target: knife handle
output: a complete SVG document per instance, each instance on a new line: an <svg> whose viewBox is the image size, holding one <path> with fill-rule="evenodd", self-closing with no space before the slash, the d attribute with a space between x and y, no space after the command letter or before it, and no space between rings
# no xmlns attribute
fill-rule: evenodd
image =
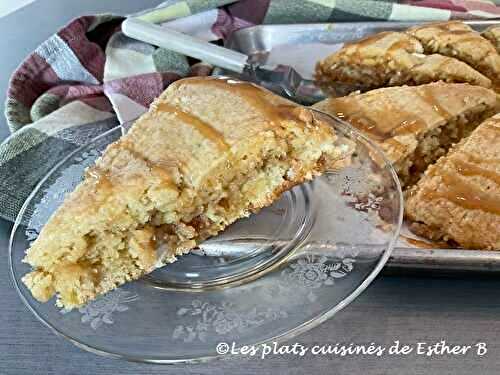
<svg viewBox="0 0 500 375"><path fill-rule="evenodd" d="M196 58L213 65L238 73L242 73L247 66L248 56L244 54L198 39L185 34L134 18L128 18L122 24L122 30L124 34L132 38L174 51L191 57Z"/></svg>

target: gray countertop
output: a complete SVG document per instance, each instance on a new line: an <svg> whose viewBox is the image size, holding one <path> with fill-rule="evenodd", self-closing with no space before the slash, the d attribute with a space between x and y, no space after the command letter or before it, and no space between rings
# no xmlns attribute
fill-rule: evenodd
<svg viewBox="0 0 500 375"><path fill-rule="evenodd" d="M5 254L0 272L0 374L124 374L208 374L231 373L236 375L261 373L290 374L497 374L500 367L500 299L498 294L500 279L475 277L459 278L443 278L396 276L380 276L358 299L332 319L294 340L308 346L341 343L368 344L372 342L386 346L397 340L412 345L421 342L433 343L443 340L455 345L472 345L480 341L487 343L488 353L481 357L470 353L464 356L445 355L429 357L412 353L408 355L373 357L369 356L343 357L307 355L303 357L285 356L273 356L263 360L252 359L221 361L189 366L165 366L138 364L104 358L85 352L53 334L32 316L19 299L11 283L7 263L7 246L10 224L0 220L0 246ZM4 102L4 93L10 74L24 57L48 36L74 16L102 12L126 13L156 4L158 0L92 0L78 1L56 0L37 0L36 2L0 20L0 47L1 53L0 76L0 102ZM0 118L0 140L8 134L4 119Z"/></svg>

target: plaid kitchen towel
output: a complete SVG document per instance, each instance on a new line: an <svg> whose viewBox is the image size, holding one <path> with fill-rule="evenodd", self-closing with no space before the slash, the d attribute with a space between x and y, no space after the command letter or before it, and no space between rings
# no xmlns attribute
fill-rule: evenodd
<svg viewBox="0 0 500 375"><path fill-rule="evenodd" d="M38 181L64 156L103 132L121 123L135 118L144 112L153 99L161 93L169 83L184 76L210 74L210 67L199 63L192 65L185 56L127 38L120 31L121 17L109 15L79 17L39 46L20 66L13 74L8 91L5 113L12 135L0 145L0 216L13 221L21 206ZM134 16L211 41L224 39L233 31L258 24L270 24L378 20L410 21L482 18L494 18L500 16L500 8L490 1L467 0L414 0L410 1L338 0L171 0Z"/></svg>

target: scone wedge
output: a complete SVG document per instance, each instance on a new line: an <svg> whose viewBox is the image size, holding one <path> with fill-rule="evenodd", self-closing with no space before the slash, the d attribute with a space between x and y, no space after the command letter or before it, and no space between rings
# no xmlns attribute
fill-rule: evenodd
<svg viewBox="0 0 500 375"><path fill-rule="evenodd" d="M498 88L500 81L500 56L493 44L487 39L464 23L459 21L444 22L432 23L408 29L407 33L419 40L422 44L426 53L437 53L458 59L466 63L490 79L495 87Z"/></svg>
<svg viewBox="0 0 500 375"><path fill-rule="evenodd" d="M383 88L356 95L327 99L314 105L314 108L344 119L360 130L381 146L398 173L403 187L411 185L417 181L428 166L446 153L450 146L466 136L485 119L498 112L500 108L499 96L492 90L467 84L451 84L438 82L425 85Z"/></svg>
<svg viewBox="0 0 500 375"><path fill-rule="evenodd" d="M465 248L478 249L500 250L500 113L481 124L470 136L459 143L435 164L429 167L424 176L408 193L405 208L406 216L412 223L410 227L416 234L435 240L452 241Z"/></svg>
<svg viewBox="0 0 500 375"><path fill-rule="evenodd" d="M52 216L26 254L25 260L34 269L22 279L35 298L44 302L57 295L57 305L69 309L79 306L128 281L136 279L174 260L207 238L216 234L236 220L271 204L284 191L320 174L342 156L344 151L335 144L336 137L332 128L315 117L312 111L296 105L252 84L217 78L191 78L175 82L153 103L148 113L139 118L126 135L106 149L95 165L88 170L83 181Z"/></svg>
<svg viewBox="0 0 500 375"><path fill-rule="evenodd" d="M316 68L315 79L324 90L335 95L340 95L357 90L364 91L381 87L405 85L419 85L437 81L454 82L465 82L480 86L491 87L491 80L465 63L454 58L437 54L429 55L424 55L424 48L418 40L408 34L397 32L383 32L348 44L335 53L317 63Z"/></svg>

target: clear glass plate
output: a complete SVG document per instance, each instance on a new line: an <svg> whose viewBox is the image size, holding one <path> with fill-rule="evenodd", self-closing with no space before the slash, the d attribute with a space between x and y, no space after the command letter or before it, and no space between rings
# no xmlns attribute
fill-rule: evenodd
<svg viewBox="0 0 500 375"><path fill-rule="evenodd" d="M249 218L238 221L221 234L207 241L192 253L138 281L127 284L79 309L68 312L59 310L52 302L43 304L35 301L20 280L30 269L22 260L25 251L37 236L41 228L65 197L81 180L84 172L109 144L121 136L123 128L117 127L99 136L61 161L40 183L23 206L12 231L9 253L12 276L21 298L36 317L58 334L70 340L78 346L95 353L137 361L164 363L200 361L221 356L216 345L221 342L242 346L289 339L316 326L332 316L359 295L377 275L389 257L402 223L402 194L396 174L379 149L347 124L317 111L318 116L329 122L339 136L339 145L347 140L357 147L352 165L339 171L330 171L323 176L284 193L279 201Z"/></svg>

